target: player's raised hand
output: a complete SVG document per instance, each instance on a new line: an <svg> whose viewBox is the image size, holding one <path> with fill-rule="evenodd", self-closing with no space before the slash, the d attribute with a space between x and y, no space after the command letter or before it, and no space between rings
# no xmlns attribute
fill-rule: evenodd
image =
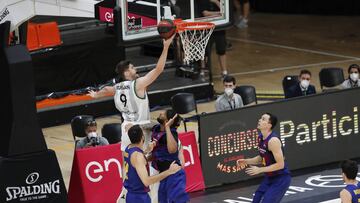
<svg viewBox="0 0 360 203"><path fill-rule="evenodd" d="M153 140L149 143L146 151L148 152L152 152L155 146L156 146L156 142L157 142L155 138L154 140Z"/></svg>
<svg viewBox="0 0 360 203"><path fill-rule="evenodd" d="M170 120L166 121L165 122L165 127L169 127L173 124L175 120L178 115L179 114L175 114Z"/></svg>
<svg viewBox="0 0 360 203"><path fill-rule="evenodd" d="M171 44L176 34L175 34L169 38L165 40L166 39L163 39L163 43L164 47L169 47Z"/></svg>
<svg viewBox="0 0 360 203"><path fill-rule="evenodd" d="M176 161L173 161L170 166L168 170L170 174L170 175L174 174L180 170L181 170L181 166L180 166L176 163L174 162Z"/></svg>
<svg viewBox="0 0 360 203"><path fill-rule="evenodd" d="M245 160L246 159L238 159L237 162L236 161L238 167L240 167L240 169L243 169L247 167L248 166Z"/></svg>

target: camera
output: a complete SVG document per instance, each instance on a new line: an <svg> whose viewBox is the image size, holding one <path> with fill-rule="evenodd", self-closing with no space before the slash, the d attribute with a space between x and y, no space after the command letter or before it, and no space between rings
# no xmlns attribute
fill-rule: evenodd
<svg viewBox="0 0 360 203"><path fill-rule="evenodd" d="M91 137L90 140L90 145L92 146L96 146L100 144L100 142L99 137Z"/></svg>

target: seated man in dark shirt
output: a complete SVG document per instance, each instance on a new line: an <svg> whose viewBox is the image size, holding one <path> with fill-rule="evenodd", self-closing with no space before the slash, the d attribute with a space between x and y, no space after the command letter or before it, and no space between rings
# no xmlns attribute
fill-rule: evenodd
<svg viewBox="0 0 360 203"><path fill-rule="evenodd" d="M296 84L288 89L288 94L289 94L288 98L303 96L314 94L316 94L315 86L311 85L310 86L311 72L307 70L301 70L299 77L299 81L301 81L297 84Z"/></svg>

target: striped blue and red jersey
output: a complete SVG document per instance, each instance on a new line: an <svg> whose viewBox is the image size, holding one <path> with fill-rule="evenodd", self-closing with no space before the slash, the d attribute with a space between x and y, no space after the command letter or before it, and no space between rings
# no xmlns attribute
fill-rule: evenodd
<svg viewBox="0 0 360 203"><path fill-rule="evenodd" d="M350 184L346 185L345 190L346 190L351 194L352 198L352 203L359 203L360 201L360 183L359 181L357 185Z"/></svg>
<svg viewBox="0 0 360 203"><path fill-rule="evenodd" d="M168 150L167 145L167 141L166 132L161 131L160 125L157 125L153 127L152 135L152 139L157 141L155 148L153 149L152 153L154 160L152 163L152 166L161 172L167 170L170 166L170 164L174 161L180 165L180 161L178 157L179 151L177 151L174 153L170 153ZM178 141L178 135L175 127L170 129L172 134L172 135L177 143Z"/></svg>
<svg viewBox="0 0 360 203"><path fill-rule="evenodd" d="M272 152L269 150L268 145L270 139L274 137L274 138L279 139L275 132L271 132L271 134L267 137L264 140L261 132L259 132L258 141L258 150L261 157L263 166L269 166L276 163L276 161L274 157ZM284 174L288 174L290 173L287 166L286 161L284 167L285 168L276 171L270 172L265 173L266 176L272 177L278 175ZM283 151L283 147L281 150Z"/></svg>
<svg viewBox="0 0 360 203"><path fill-rule="evenodd" d="M146 193L150 191L149 188L144 185L139 176L136 170L132 165L130 159L131 161L131 157L134 152L138 152L143 154L143 150L137 147L133 147L129 148L130 144L125 150L124 155L124 159L125 163L124 165L125 169L125 173L124 177L125 181L124 182L124 186L129 192L136 193Z"/></svg>

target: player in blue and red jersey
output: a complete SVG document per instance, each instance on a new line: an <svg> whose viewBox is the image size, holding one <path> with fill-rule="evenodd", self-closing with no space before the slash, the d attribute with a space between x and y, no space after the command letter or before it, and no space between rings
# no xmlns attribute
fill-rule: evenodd
<svg viewBox="0 0 360 203"><path fill-rule="evenodd" d="M160 172L165 171L169 168L171 163L175 161L179 165L183 165L180 160L180 157L183 157L182 152L181 145L178 139L177 127L180 125L180 118L173 109L168 109L168 110L161 112L157 120L161 124L154 126L152 134L152 139L156 141L156 145L152 152L153 159L152 164L154 168ZM184 169L182 169L174 174L160 181L160 185L158 191L158 199L159 203L184 203L189 201L189 197L185 190L186 188L186 175Z"/></svg>
<svg viewBox="0 0 360 203"><path fill-rule="evenodd" d="M360 201L360 182L357 181L356 178L358 171L358 166L356 161L348 160L346 160L341 163L342 172L342 176L346 186L340 193L341 202L344 203L359 203Z"/></svg>
<svg viewBox="0 0 360 203"><path fill-rule="evenodd" d="M128 133L131 143L131 144L126 147L124 154L125 167L124 186L127 189L126 200L127 203L152 203L149 194L148 196L149 189L149 185L160 181L169 176L178 172L182 168L174 162L170 164L170 166L168 169L157 175L151 176L148 175L147 165L147 161L144 154L143 150L144 140L145 140L143 132L139 125L134 125L129 129Z"/></svg>
<svg viewBox="0 0 360 203"><path fill-rule="evenodd" d="M247 159L238 159L237 164L242 168L248 165L250 165L246 170L247 174L252 176L257 174L264 173L265 177L261 184L257 190L253 199L253 203L276 203L280 202L290 185L291 179L290 173L285 162L283 153L282 144L278 136L273 130L277 123L277 117L269 113L264 113L261 117L258 122L257 128L259 129L258 143L258 147L259 155L255 157ZM259 164L264 165L261 167L253 166Z"/></svg>

